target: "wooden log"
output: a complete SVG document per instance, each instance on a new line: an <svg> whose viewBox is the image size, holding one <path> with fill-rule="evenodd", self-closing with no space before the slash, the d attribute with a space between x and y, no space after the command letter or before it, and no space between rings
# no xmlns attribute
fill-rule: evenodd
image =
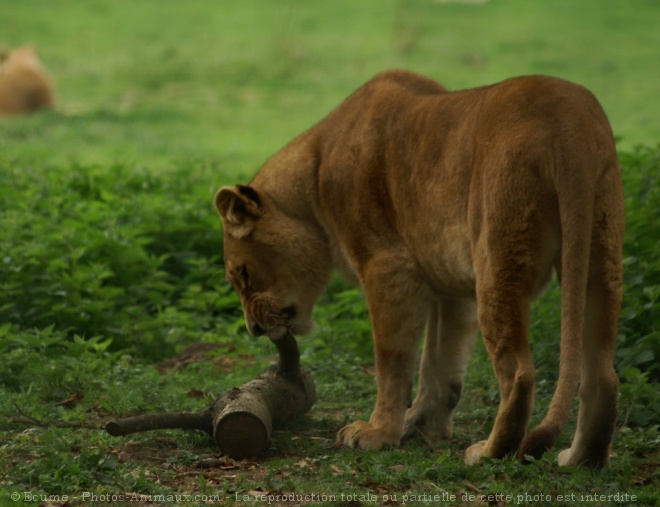
<svg viewBox="0 0 660 507"><path fill-rule="evenodd" d="M215 400L211 406L199 412L176 412L141 415L108 422L105 427L107 432L114 436L122 436L137 432L159 429L190 429L204 431L212 436L224 454L235 459L259 456L268 449L273 428L278 428L298 416L307 413L316 400L315 386L312 377L306 372L301 371L299 351L294 337L289 334L273 342L278 349L279 357L278 364L272 367L255 379Z"/></svg>

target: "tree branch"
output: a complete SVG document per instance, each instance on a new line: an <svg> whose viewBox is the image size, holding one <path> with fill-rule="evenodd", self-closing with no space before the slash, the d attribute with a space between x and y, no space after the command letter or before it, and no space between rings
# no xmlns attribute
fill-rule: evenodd
<svg viewBox="0 0 660 507"><path fill-rule="evenodd" d="M110 435L122 436L137 432L159 429L183 429L204 431L213 437L224 454L235 459L258 456L267 450L273 428L279 427L298 416L308 412L316 400L315 385L310 375L300 370L300 354L295 338L289 334L281 339L273 342L278 349L279 363L253 380L215 400L211 406L199 412L176 412L141 415L108 422L105 428Z"/></svg>

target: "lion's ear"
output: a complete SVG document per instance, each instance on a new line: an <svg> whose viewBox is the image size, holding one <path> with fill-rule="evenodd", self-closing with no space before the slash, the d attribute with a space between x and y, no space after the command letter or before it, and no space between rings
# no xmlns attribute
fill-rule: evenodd
<svg viewBox="0 0 660 507"><path fill-rule="evenodd" d="M215 196L215 205L222 219L224 226L231 235L238 239L246 236L251 233L254 228L256 221L263 213L262 200L258 192L251 187L242 185L221 187L217 192Z"/></svg>

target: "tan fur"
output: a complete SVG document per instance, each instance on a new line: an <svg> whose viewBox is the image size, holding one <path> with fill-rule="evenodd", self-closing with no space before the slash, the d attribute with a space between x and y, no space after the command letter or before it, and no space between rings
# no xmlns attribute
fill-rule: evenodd
<svg viewBox="0 0 660 507"><path fill-rule="evenodd" d="M33 47L25 46L11 51L3 55L2 62L0 66L0 115L15 115L34 112L41 109L53 108L55 103L53 85Z"/></svg>
<svg viewBox="0 0 660 507"><path fill-rule="evenodd" d="M560 465L606 465L615 417L618 384L612 364L622 284L623 199L617 156L608 120L594 96L582 87L558 79L537 76L516 78L481 88L449 92L431 80L402 70L380 73L345 100L335 111L272 157L247 186L221 187L215 198L224 226L224 252L228 278L240 295L249 331L276 339L288 331L301 334L311 329L310 312L334 267L363 286L373 327L378 395L370 421L353 423L339 431L338 442L355 448L380 449L418 431L433 439L451 436L453 413L461 394L466 366L478 324L494 368L502 395L490 437L466 450L466 463L476 463L483 457L497 458L513 453L537 456L553 444L565 422L579 381L581 403L573 446L559 455ZM529 304L543 290L555 270L562 286L561 358L558 384L547 414L539 426L526 435L534 398L534 371L528 343ZM419 340L426 327L417 398L409 408Z"/></svg>

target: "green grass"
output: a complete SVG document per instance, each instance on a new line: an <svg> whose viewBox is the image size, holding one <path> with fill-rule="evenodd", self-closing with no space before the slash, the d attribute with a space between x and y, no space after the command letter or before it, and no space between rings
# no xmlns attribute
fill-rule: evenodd
<svg viewBox="0 0 660 507"><path fill-rule="evenodd" d="M638 495L635 505L660 505L657 489L659 452L660 263L657 254L660 202L659 87L660 8L654 0L530 2L526 0L493 0L483 5L414 0L306 1L225 0L221 2L32 0L0 3L4 46L33 42L56 80L60 104L56 112L0 122L0 505L62 504L66 494L70 505L107 504L113 495L165 495L151 500L164 505L182 504L170 495L216 495L224 504L268 504L268 494L326 495L327 505L422 504L483 505L480 495L513 495L499 505L630 505L615 494ZM223 278L219 222L211 201L220 184L245 181L270 154L321 117L375 72L392 67L408 68L432 76L451 88L479 85L519 74L550 73L587 85L601 100L619 137L626 195L625 299L620 321L616 364L621 380L620 410L611 466L603 471L560 469L553 463L558 449L570 443L575 413L557 448L527 467L507 459L469 468L462 464L462 452L471 443L487 436L498 403L496 383L481 343L476 346L452 439L431 449L419 439L377 454L333 448L335 434L347 421L368 417L375 398L370 330L363 296L335 278L315 311L316 331L300 340L303 363L316 380L319 400L309 415L274 433L270 450L260 459L237 462L223 458L206 435L174 431L113 438L100 429L109 418L156 411L201 408L222 393L255 377L275 359L271 343L246 335L238 300ZM532 422L540 420L554 386L557 358L558 290L555 285L534 307L530 337L537 371L537 403ZM157 365L199 340L223 345L206 360L162 373ZM595 502L579 495L607 495Z"/></svg>
<svg viewBox="0 0 660 507"><path fill-rule="evenodd" d="M269 154L321 117L375 73L388 68L408 68L436 78L450 88L476 86L523 74L544 73L571 79L592 89L602 102L625 149L660 139L657 93L659 88L660 6L653 0L558 0L549 5L523 0L493 0L481 6L425 0L337 0L330 2L239 0L181 2L146 0L136 3L102 0L71 2L60 0L32 0L28 2L3 2L0 7L3 30L1 44L12 46L30 42L36 45L57 84L61 114L0 123L1 163L16 160L90 163L119 162L163 168L182 160L217 160L235 177L250 175Z"/></svg>
<svg viewBox="0 0 660 507"><path fill-rule="evenodd" d="M430 450L420 439L380 453L334 449L334 435L347 421L368 417L375 395L369 325L363 296L335 278L315 311L316 331L301 341L303 363L316 380L319 399L310 415L275 433L270 450L259 459L237 462L223 458L207 436L174 431L113 439L100 428L111 418L149 412L199 409L224 392L253 378L274 360L275 350L267 341L253 338L245 333L238 300L222 277L218 222L209 202L213 192L206 180L218 170L213 165L183 166L160 174L129 166L14 166L0 187L3 206L0 250L0 355L4 364L0 374L0 505L10 500L11 493L48 495L70 495L72 505L84 505L92 493L97 499L129 493L148 495L216 494L227 504L250 497L258 505L261 494L333 495L345 505L368 505L395 494L400 506L414 495L522 495L522 505L535 504L524 495L550 495L553 504L565 504L558 495L639 495L641 505L659 505L655 485L660 448L659 431L657 303L660 269L652 239L660 236L657 222L652 219L660 201L660 151L647 149L623 156L629 225L626 247L626 297L621 319L617 367L622 379L619 418L610 469L598 472L558 469L554 463L557 449L526 468L512 460L493 461L472 469L462 464L462 453L470 443L487 436L497 405L497 386L481 343L474 353L452 439ZM534 306L531 336L538 376L535 421L539 420L552 392L556 372L558 319L556 286ZM198 340L223 344L207 361L160 373L157 364ZM575 414L556 448L569 445ZM613 501L602 505L628 505Z"/></svg>

